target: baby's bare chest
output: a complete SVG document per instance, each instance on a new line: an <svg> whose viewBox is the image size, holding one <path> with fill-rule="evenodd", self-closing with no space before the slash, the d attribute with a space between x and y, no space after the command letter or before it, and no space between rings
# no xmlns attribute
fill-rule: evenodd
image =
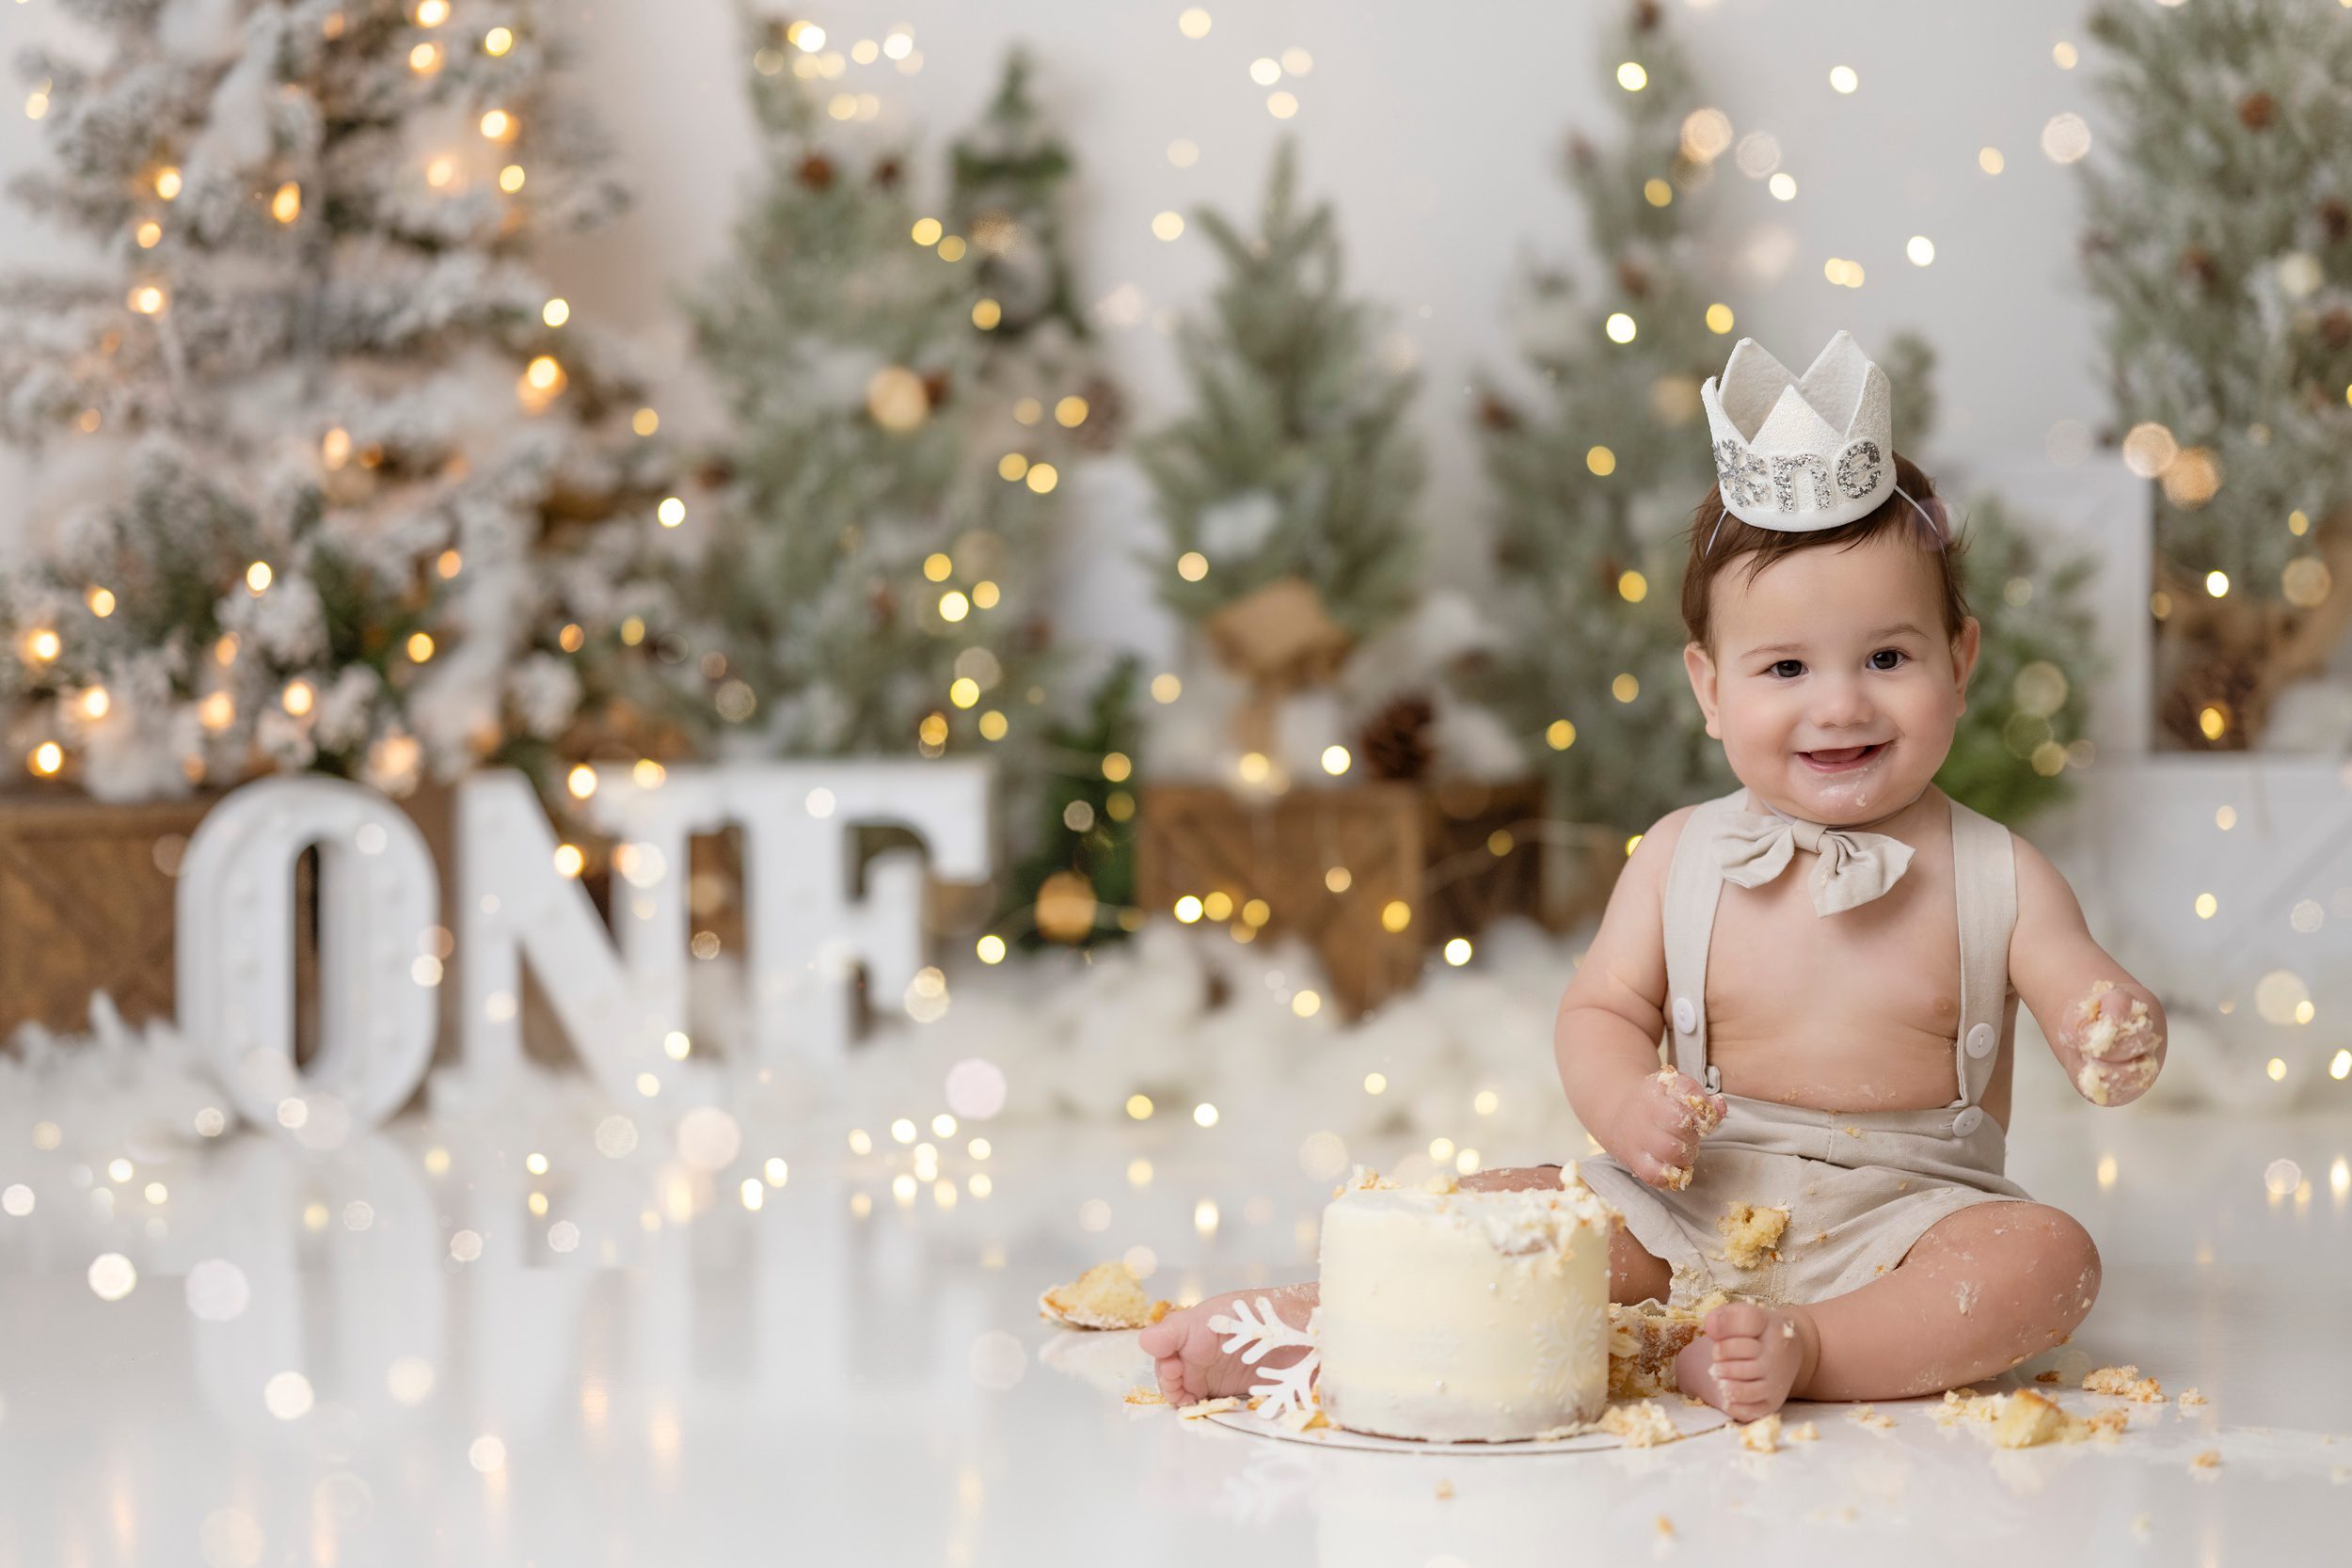
<svg viewBox="0 0 2352 1568"><path fill-rule="evenodd" d="M1827 916L1816 915L1811 899L1812 857L1801 855L1774 881L1754 889L1725 883L1718 904L1708 960L1706 995L1710 1035L1719 1040L1820 1037L1823 1033L1851 1037L1921 1036L1926 1042L1950 1041L1958 1029L1961 992L1958 923L1948 853L1939 860L1920 852L1893 889L1867 903Z"/></svg>

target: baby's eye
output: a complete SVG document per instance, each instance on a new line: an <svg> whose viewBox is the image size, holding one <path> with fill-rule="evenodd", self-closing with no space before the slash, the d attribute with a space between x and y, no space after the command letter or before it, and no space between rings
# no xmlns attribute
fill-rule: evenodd
<svg viewBox="0 0 2352 1568"><path fill-rule="evenodd" d="M1803 673L1804 667L1802 661L1791 658L1777 661L1769 668L1769 673L1783 678L1792 678Z"/></svg>
<svg viewBox="0 0 2352 1568"><path fill-rule="evenodd" d="M1871 668L1880 671L1889 671L1899 668L1901 661L1907 657L1900 649L1885 648L1874 652L1870 657Z"/></svg>

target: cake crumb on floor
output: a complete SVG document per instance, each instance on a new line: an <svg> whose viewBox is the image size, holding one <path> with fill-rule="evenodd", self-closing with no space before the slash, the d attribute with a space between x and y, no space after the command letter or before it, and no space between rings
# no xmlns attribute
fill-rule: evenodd
<svg viewBox="0 0 2352 1568"><path fill-rule="evenodd" d="M1681 1434L1661 1408L1652 1401L1645 1400L1638 1404L1611 1404L1599 1419L1599 1429L1620 1437L1628 1448L1642 1448L1677 1440Z"/></svg>
<svg viewBox="0 0 2352 1568"><path fill-rule="evenodd" d="M2203 1405L2211 1402L2196 1387L2192 1386L2183 1390L2177 1398L2178 1404L2182 1406Z"/></svg>
<svg viewBox="0 0 2352 1568"><path fill-rule="evenodd" d="M2141 1402L2162 1403L2164 1399L2159 1382L2155 1378L2140 1376L2136 1363L2117 1367L2103 1367L2092 1371L2083 1379L2082 1386L2086 1391L2122 1397Z"/></svg>
<svg viewBox="0 0 2352 1568"><path fill-rule="evenodd" d="M2221 1461L2218 1449L2207 1449L2197 1454L2191 1462L2192 1472L2211 1472L2219 1468Z"/></svg>
<svg viewBox="0 0 2352 1568"><path fill-rule="evenodd" d="M1783 1435L1792 1441L1818 1441L1820 1436L1817 1424L1810 1419L1786 1430Z"/></svg>
<svg viewBox="0 0 2352 1568"><path fill-rule="evenodd" d="M1883 1431L1893 1429L1897 1423L1892 1418L1877 1411L1873 1404L1864 1403L1854 1406L1849 1413L1849 1418L1857 1424L1869 1429Z"/></svg>
<svg viewBox="0 0 2352 1568"><path fill-rule="evenodd" d="M1440 1479L1436 1482L1434 1495L1437 1499L1444 1500L1453 1498L1455 1495L1454 1485L1449 1480Z"/></svg>
<svg viewBox="0 0 2352 1568"><path fill-rule="evenodd" d="M1759 1453L1778 1452L1783 1418L1776 1412L1740 1426L1740 1438L1743 1449Z"/></svg>

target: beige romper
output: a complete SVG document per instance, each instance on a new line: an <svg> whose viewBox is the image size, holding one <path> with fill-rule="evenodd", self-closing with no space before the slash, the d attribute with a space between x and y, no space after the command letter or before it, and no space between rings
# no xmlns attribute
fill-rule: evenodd
<svg viewBox="0 0 2352 1568"><path fill-rule="evenodd" d="M1815 1302L1857 1289L1894 1268L1928 1228L1961 1207L1987 1201L2030 1201L2030 1195L2005 1176L2005 1132L1979 1103L2014 1025L2017 997L2009 985L2006 959L2016 907L2013 851L2006 828L1954 800L1950 805L1962 993L1955 1053L1958 1097L1945 1108L1835 1112L1726 1094L1724 1122L1700 1142L1690 1186L1678 1192L1652 1187L1605 1153L1575 1163L1586 1184L1622 1213L1632 1237L1673 1268L1672 1306L1687 1307L1716 1290L1762 1302ZM1666 1039L1677 1069L1720 1095L1720 1072L1707 1062L1706 966L1723 878L1713 843L1721 824L1745 805L1742 789L1696 807L1670 861L1662 913L1668 988ZM1790 1217L1772 1258L1743 1270L1727 1261L1718 1220L1735 1201L1788 1208ZM1869 919L1867 903L1824 918Z"/></svg>

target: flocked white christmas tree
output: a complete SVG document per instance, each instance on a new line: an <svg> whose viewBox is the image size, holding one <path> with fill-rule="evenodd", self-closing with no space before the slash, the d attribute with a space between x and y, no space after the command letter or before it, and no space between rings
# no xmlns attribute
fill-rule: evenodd
<svg viewBox="0 0 2352 1568"><path fill-rule="evenodd" d="M27 526L44 546L8 583L0 685L15 701L11 736L36 774L71 773L103 797L161 795L271 765L353 773L397 792L489 755L520 757L563 736L584 699L653 652L654 593L632 565L661 502L652 414L621 351L578 319L529 264L533 239L601 222L622 204L594 126L555 95L562 50L531 0L60 0L108 45L96 63L44 50L24 58L54 164L15 182L21 204L97 242L104 261L93 275L10 280L0 296L0 434L38 451L45 496Z"/></svg>

